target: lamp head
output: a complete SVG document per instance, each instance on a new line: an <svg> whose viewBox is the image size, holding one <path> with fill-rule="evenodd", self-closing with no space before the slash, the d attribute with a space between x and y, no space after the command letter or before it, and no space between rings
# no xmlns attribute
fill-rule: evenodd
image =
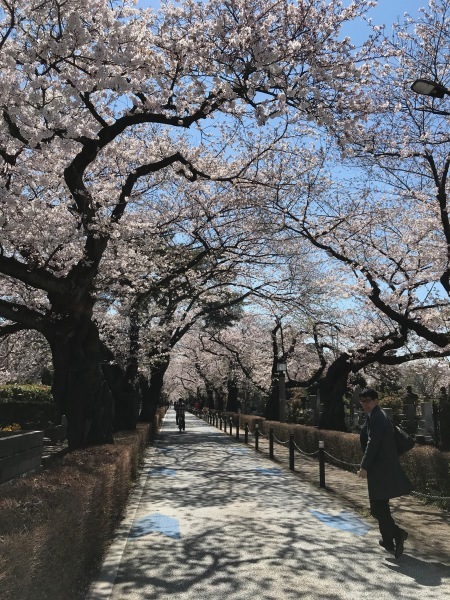
<svg viewBox="0 0 450 600"><path fill-rule="evenodd" d="M428 96L435 98L443 98L446 93L450 95L450 91L443 85L428 79L417 79L411 86L411 88L415 93Z"/></svg>

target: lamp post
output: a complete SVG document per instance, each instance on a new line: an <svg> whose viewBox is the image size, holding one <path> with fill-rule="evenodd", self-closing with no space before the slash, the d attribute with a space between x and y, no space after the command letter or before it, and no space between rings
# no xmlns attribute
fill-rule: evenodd
<svg viewBox="0 0 450 600"><path fill-rule="evenodd" d="M281 361L277 363L278 379L279 405L279 422L286 422L286 402L285 381L286 363Z"/></svg>
<svg viewBox="0 0 450 600"><path fill-rule="evenodd" d="M416 79L411 86L411 88L415 93L428 96L435 98L442 98L446 95L450 95L450 91L446 87L439 83L426 79Z"/></svg>

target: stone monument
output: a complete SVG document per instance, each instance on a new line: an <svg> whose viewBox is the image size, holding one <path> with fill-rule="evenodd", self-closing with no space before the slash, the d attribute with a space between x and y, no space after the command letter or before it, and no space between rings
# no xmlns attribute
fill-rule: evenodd
<svg viewBox="0 0 450 600"><path fill-rule="evenodd" d="M411 386L407 386L406 390L406 394L403 400L403 418L401 421L401 426L405 431L411 435L415 434L417 431L418 422L417 424L416 412L417 410L416 408L418 401L418 395L413 392Z"/></svg>
<svg viewBox="0 0 450 600"><path fill-rule="evenodd" d="M434 423L432 411L432 402L422 402L421 405L421 417L418 426L416 436L416 441L423 443L433 443L434 427Z"/></svg>

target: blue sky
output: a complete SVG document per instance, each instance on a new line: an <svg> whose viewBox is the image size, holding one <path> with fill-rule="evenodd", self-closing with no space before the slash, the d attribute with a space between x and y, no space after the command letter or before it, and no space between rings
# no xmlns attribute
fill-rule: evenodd
<svg viewBox="0 0 450 600"><path fill-rule="evenodd" d="M377 7L371 10L371 15L372 13L374 23L389 25L391 23L397 20L397 17L402 17L405 12L407 12L413 17L417 16L419 7L428 6L428 0L379 0Z"/></svg>
<svg viewBox="0 0 450 600"><path fill-rule="evenodd" d="M428 5L428 0L378 0L378 4L376 8L372 9L370 13L372 16L374 24L384 24L387 26L396 21L399 16L401 19L406 10L414 18L418 13L418 8ZM159 7L159 0L139 0L139 5L144 6L148 6Z"/></svg>
<svg viewBox="0 0 450 600"><path fill-rule="evenodd" d="M428 0L378 0L377 6L369 11L368 16L372 16L372 21L374 25L385 25L386 29L386 34L389 36L391 32L391 25L398 20L402 21L406 11L413 19L419 15L418 11L420 7L428 6ZM343 35L348 35L356 46L362 43L367 37L368 33L365 26L362 22L349 23L343 30ZM138 5L144 7L152 7L157 8L161 5L159 0L138 0Z"/></svg>

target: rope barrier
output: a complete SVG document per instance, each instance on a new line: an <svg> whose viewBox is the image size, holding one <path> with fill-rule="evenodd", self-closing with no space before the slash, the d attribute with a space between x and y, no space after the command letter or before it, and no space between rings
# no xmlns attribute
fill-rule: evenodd
<svg viewBox="0 0 450 600"><path fill-rule="evenodd" d="M305 456L314 456L318 454L319 452L318 450L312 453L307 453L300 449L294 441L294 446L297 450L300 453Z"/></svg>
<svg viewBox="0 0 450 600"><path fill-rule="evenodd" d="M281 445L285 445L289 443L289 440L285 441L284 442L280 440L274 435L273 437L275 441Z"/></svg>
<svg viewBox="0 0 450 600"><path fill-rule="evenodd" d="M339 459L333 456L327 452L325 451L324 453L329 457L334 460L342 464L344 464L352 467L358 469L360 468L360 464L350 463Z"/></svg>
<svg viewBox="0 0 450 600"><path fill-rule="evenodd" d="M443 501L450 500L450 496L438 496L416 492L412 490L411 494L417 497L426 499ZM356 471L360 469L360 464L352 463L339 459L322 449L323 453L331 459L341 464L346 465L351 467ZM320 454L320 450L311 453L307 453L302 450L294 440L293 444L294 448L302 455L308 457L312 457L316 456ZM286 445L290 443L290 440L284 441L279 440L276 436L272 434L272 439L281 445ZM270 439L270 436L266 435L258 428L258 437L261 438Z"/></svg>

